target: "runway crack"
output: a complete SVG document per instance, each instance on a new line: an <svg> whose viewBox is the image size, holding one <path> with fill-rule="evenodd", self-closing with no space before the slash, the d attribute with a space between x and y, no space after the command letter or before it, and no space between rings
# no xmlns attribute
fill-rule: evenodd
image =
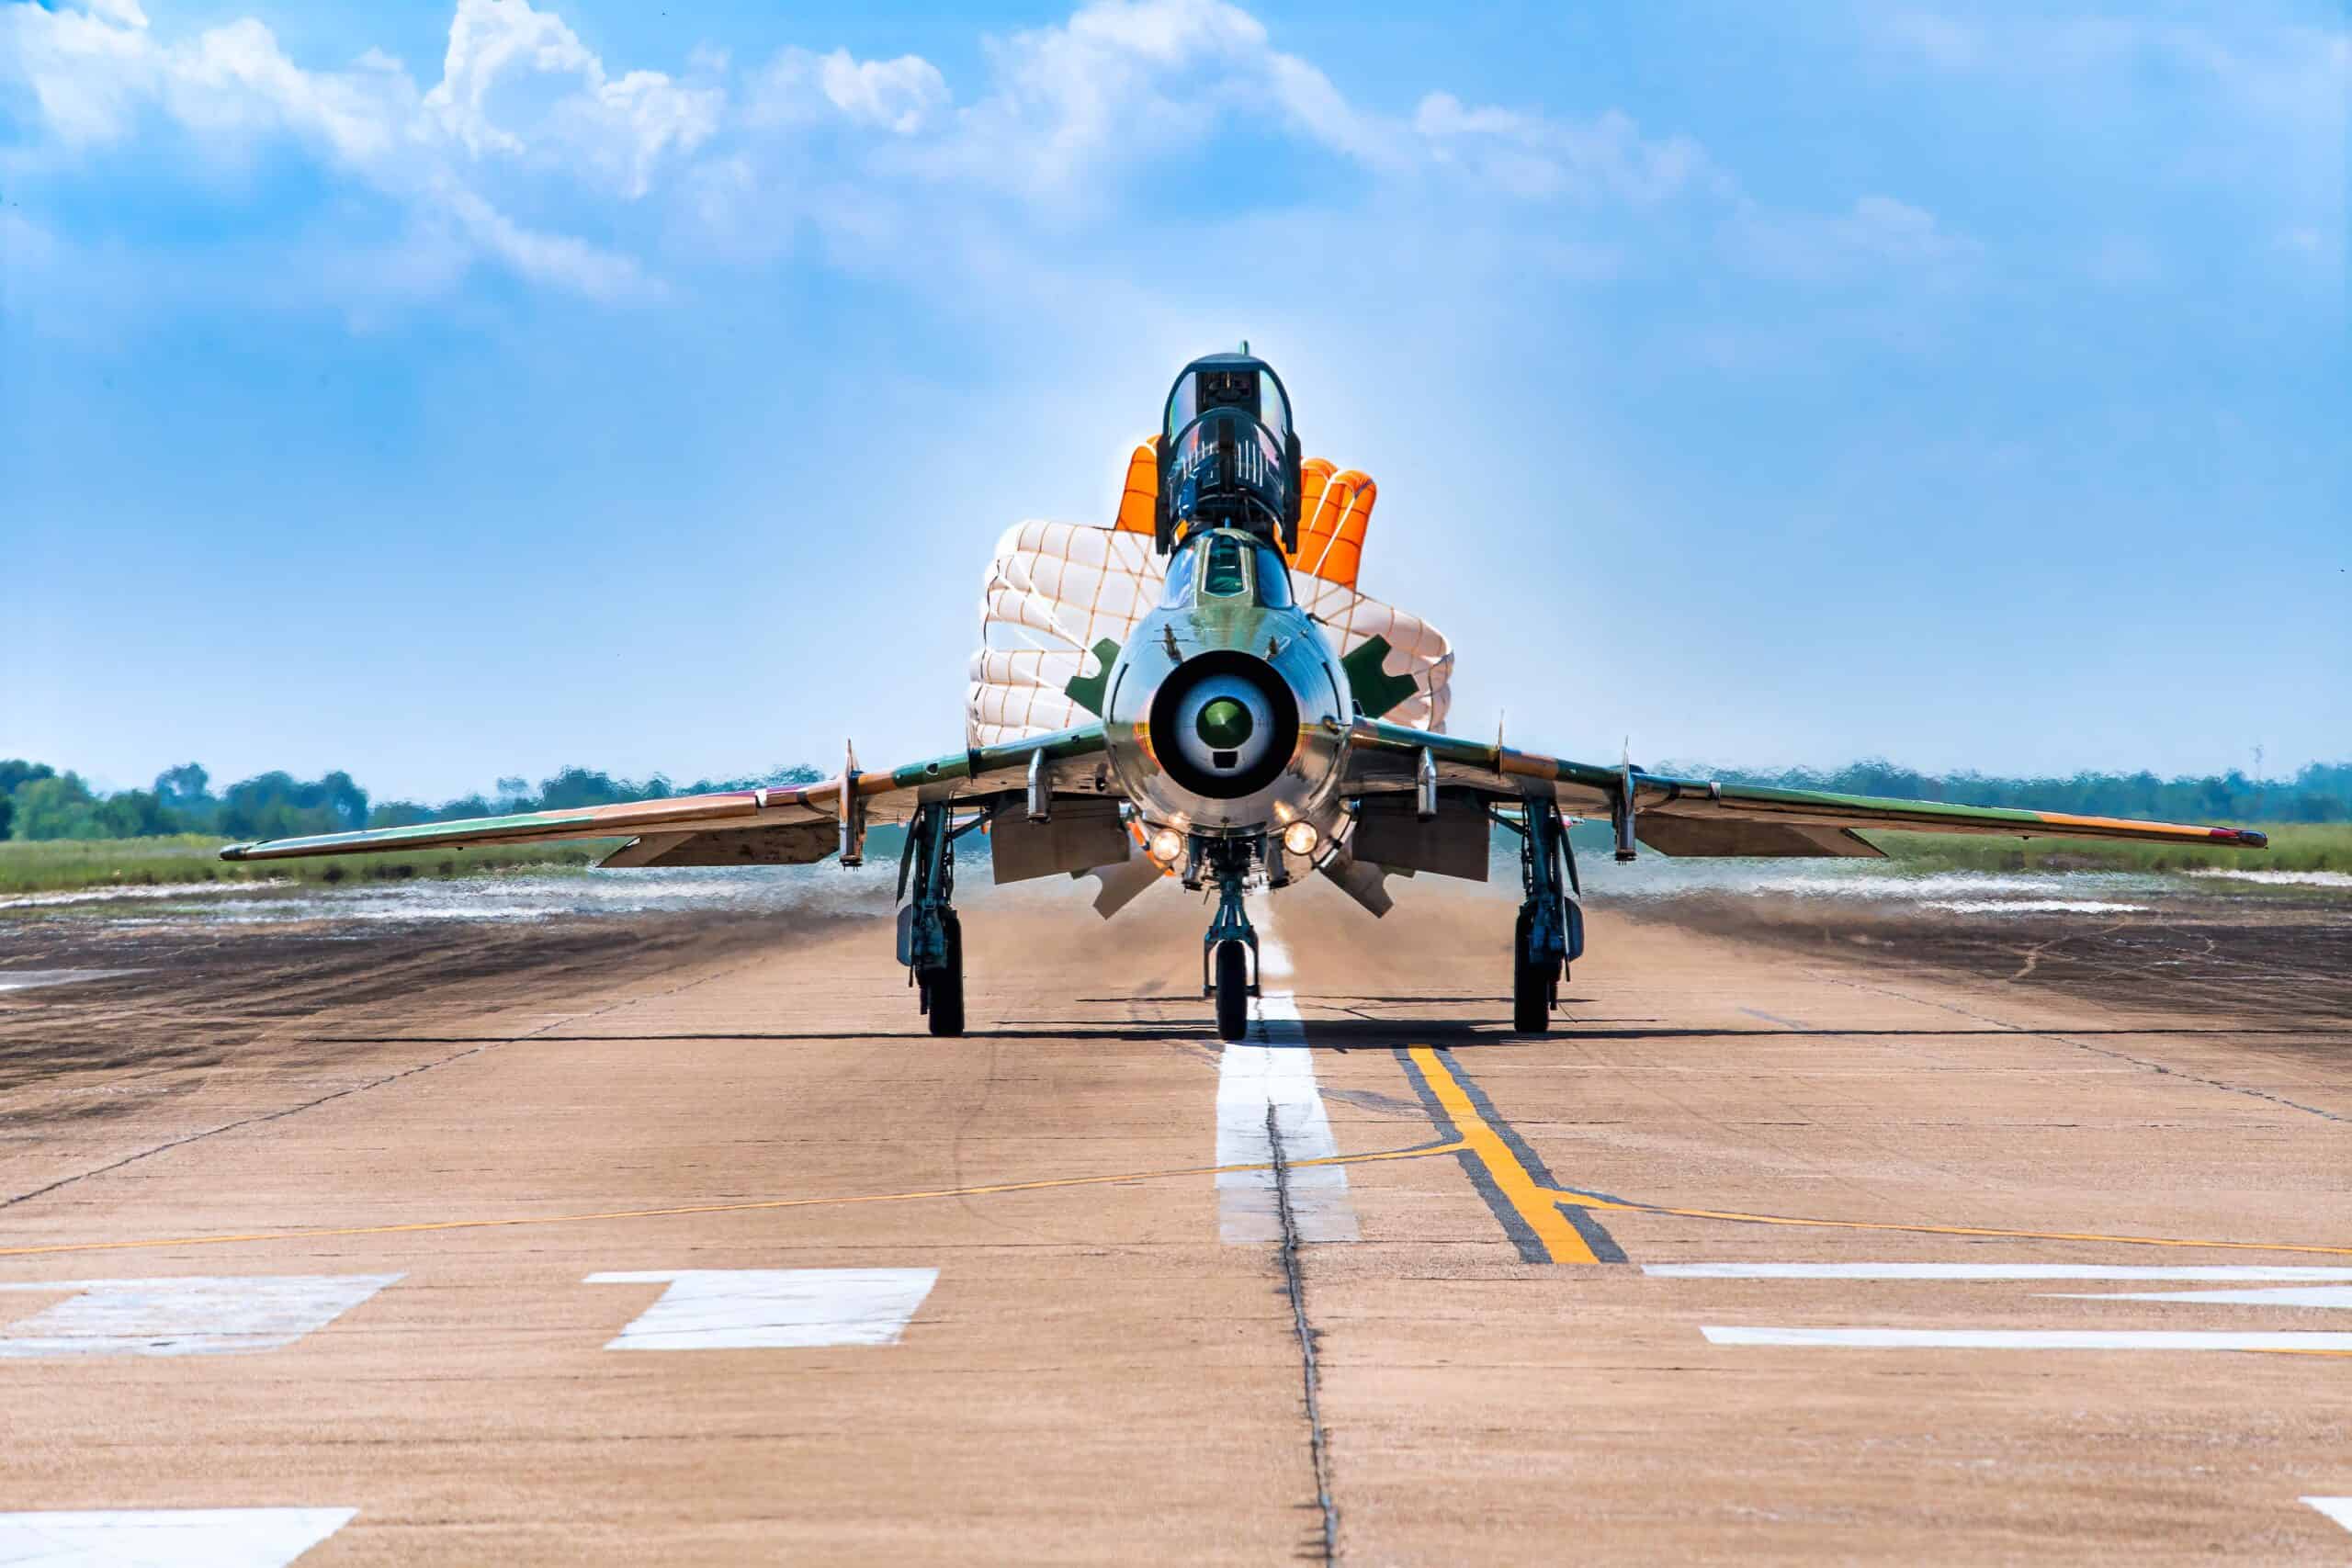
<svg viewBox="0 0 2352 1568"><path fill-rule="evenodd" d="M1291 1196L1289 1171L1276 1107L1270 1104L1265 1114L1282 1237L1280 1252L1301 1360L1305 1408L1309 1432L1311 1461L1321 1519L1320 1561L1328 1565L1338 1562L1339 1520L1332 1482L1329 1446L1319 1406L1319 1371L1315 1332L1308 1318L1299 1252L1300 1239Z"/></svg>

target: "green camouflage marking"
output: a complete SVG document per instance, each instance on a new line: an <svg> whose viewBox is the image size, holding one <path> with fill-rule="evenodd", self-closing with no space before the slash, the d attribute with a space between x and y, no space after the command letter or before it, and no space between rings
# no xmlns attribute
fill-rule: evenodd
<svg viewBox="0 0 2352 1568"><path fill-rule="evenodd" d="M1111 669L1120 651L1120 646L1114 639L1103 638L1093 645L1092 652L1097 662L1097 674L1075 676L1065 687L1065 694L1081 708L1098 717L1102 716Z"/></svg>
<svg viewBox="0 0 2352 1568"><path fill-rule="evenodd" d="M1393 648L1384 636L1374 635L1340 660L1353 695L1366 717L1377 719L1411 698L1418 689L1410 678L1387 674L1382 665Z"/></svg>

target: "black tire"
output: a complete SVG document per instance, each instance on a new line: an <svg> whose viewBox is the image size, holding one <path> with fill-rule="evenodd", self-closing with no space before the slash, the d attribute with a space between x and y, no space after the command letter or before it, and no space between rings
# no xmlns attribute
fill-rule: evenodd
<svg viewBox="0 0 2352 1568"><path fill-rule="evenodd" d="M952 909L943 915L947 959L945 965L929 972L924 979L929 1031L933 1036L961 1036L965 1031L963 953L959 918Z"/></svg>
<svg viewBox="0 0 2352 1568"><path fill-rule="evenodd" d="M1548 1032L1554 979L1550 962L1534 962L1530 953L1531 916L1523 908L1517 918L1513 944L1513 1030L1521 1033L1544 1033Z"/></svg>
<svg viewBox="0 0 2352 1568"><path fill-rule="evenodd" d="M1219 944L1214 961L1216 1019L1219 1038L1229 1043L1243 1040L1247 1036L1249 988L1248 956L1243 943L1232 940Z"/></svg>

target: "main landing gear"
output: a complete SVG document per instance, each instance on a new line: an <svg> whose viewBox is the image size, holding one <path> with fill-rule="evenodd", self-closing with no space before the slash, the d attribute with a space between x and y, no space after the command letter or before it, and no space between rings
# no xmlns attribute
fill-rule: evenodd
<svg viewBox="0 0 2352 1568"><path fill-rule="evenodd" d="M898 955L907 967L933 1036L959 1036L965 1030L963 953L959 918L951 904L955 868L954 841L988 821L984 811L957 825L948 804L920 806L910 825L902 856L899 881Z"/></svg>
<svg viewBox="0 0 2352 1568"><path fill-rule="evenodd" d="M1186 879L1187 886L1197 887L1204 878L1214 878L1218 891L1217 911L1204 940L1204 993L1214 997L1218 1038L1236 1043L1247 1037L1249 998L1260 993L1258 940L1242 902L1243 888L1254 858L1261 852L1262 840L1195 838L1193 844L1193 856Z"/></svg>
<svg viewBox="0 0 2352 1568"><path fill-rule="evenodd" d="M1530 800L1516 817L1497 814L1496 819L1521 835L1523 900L1517 915L1513 944L1513 1030L1525 1033L1545 1033L1569 961L1580 955L1583 948L1582 919L1574 858L1557 807L1547 801Z"/></svg>

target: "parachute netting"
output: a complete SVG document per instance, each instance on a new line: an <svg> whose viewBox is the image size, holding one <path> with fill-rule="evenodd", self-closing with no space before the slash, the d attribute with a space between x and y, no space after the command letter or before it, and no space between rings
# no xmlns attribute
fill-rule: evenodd
<svg viewBox="0 0 2352 1568"><path fill-rule="evenodd" d="M1166 562L1153 550L1154 452L1143 442L1131 457L1116 518L1111 526L1032 521L1017 525L1001 537L985 583L981 648L972 656L967 704L967 743L977 746L1016 739L1086 722L1101 696L1095 683L1161 593ZM1442 731L1449 705L1450 643L1436 628L1356 589L1363 543L1377 491L1370 478L1316 457L1304 464L1299 547L1292 560L1297 601L1321 621L1335 650L1357 677L1358 693L1375 692L1383 709L1369 716ZM1366 649L1376 640L1377 682Z"/></svg>

